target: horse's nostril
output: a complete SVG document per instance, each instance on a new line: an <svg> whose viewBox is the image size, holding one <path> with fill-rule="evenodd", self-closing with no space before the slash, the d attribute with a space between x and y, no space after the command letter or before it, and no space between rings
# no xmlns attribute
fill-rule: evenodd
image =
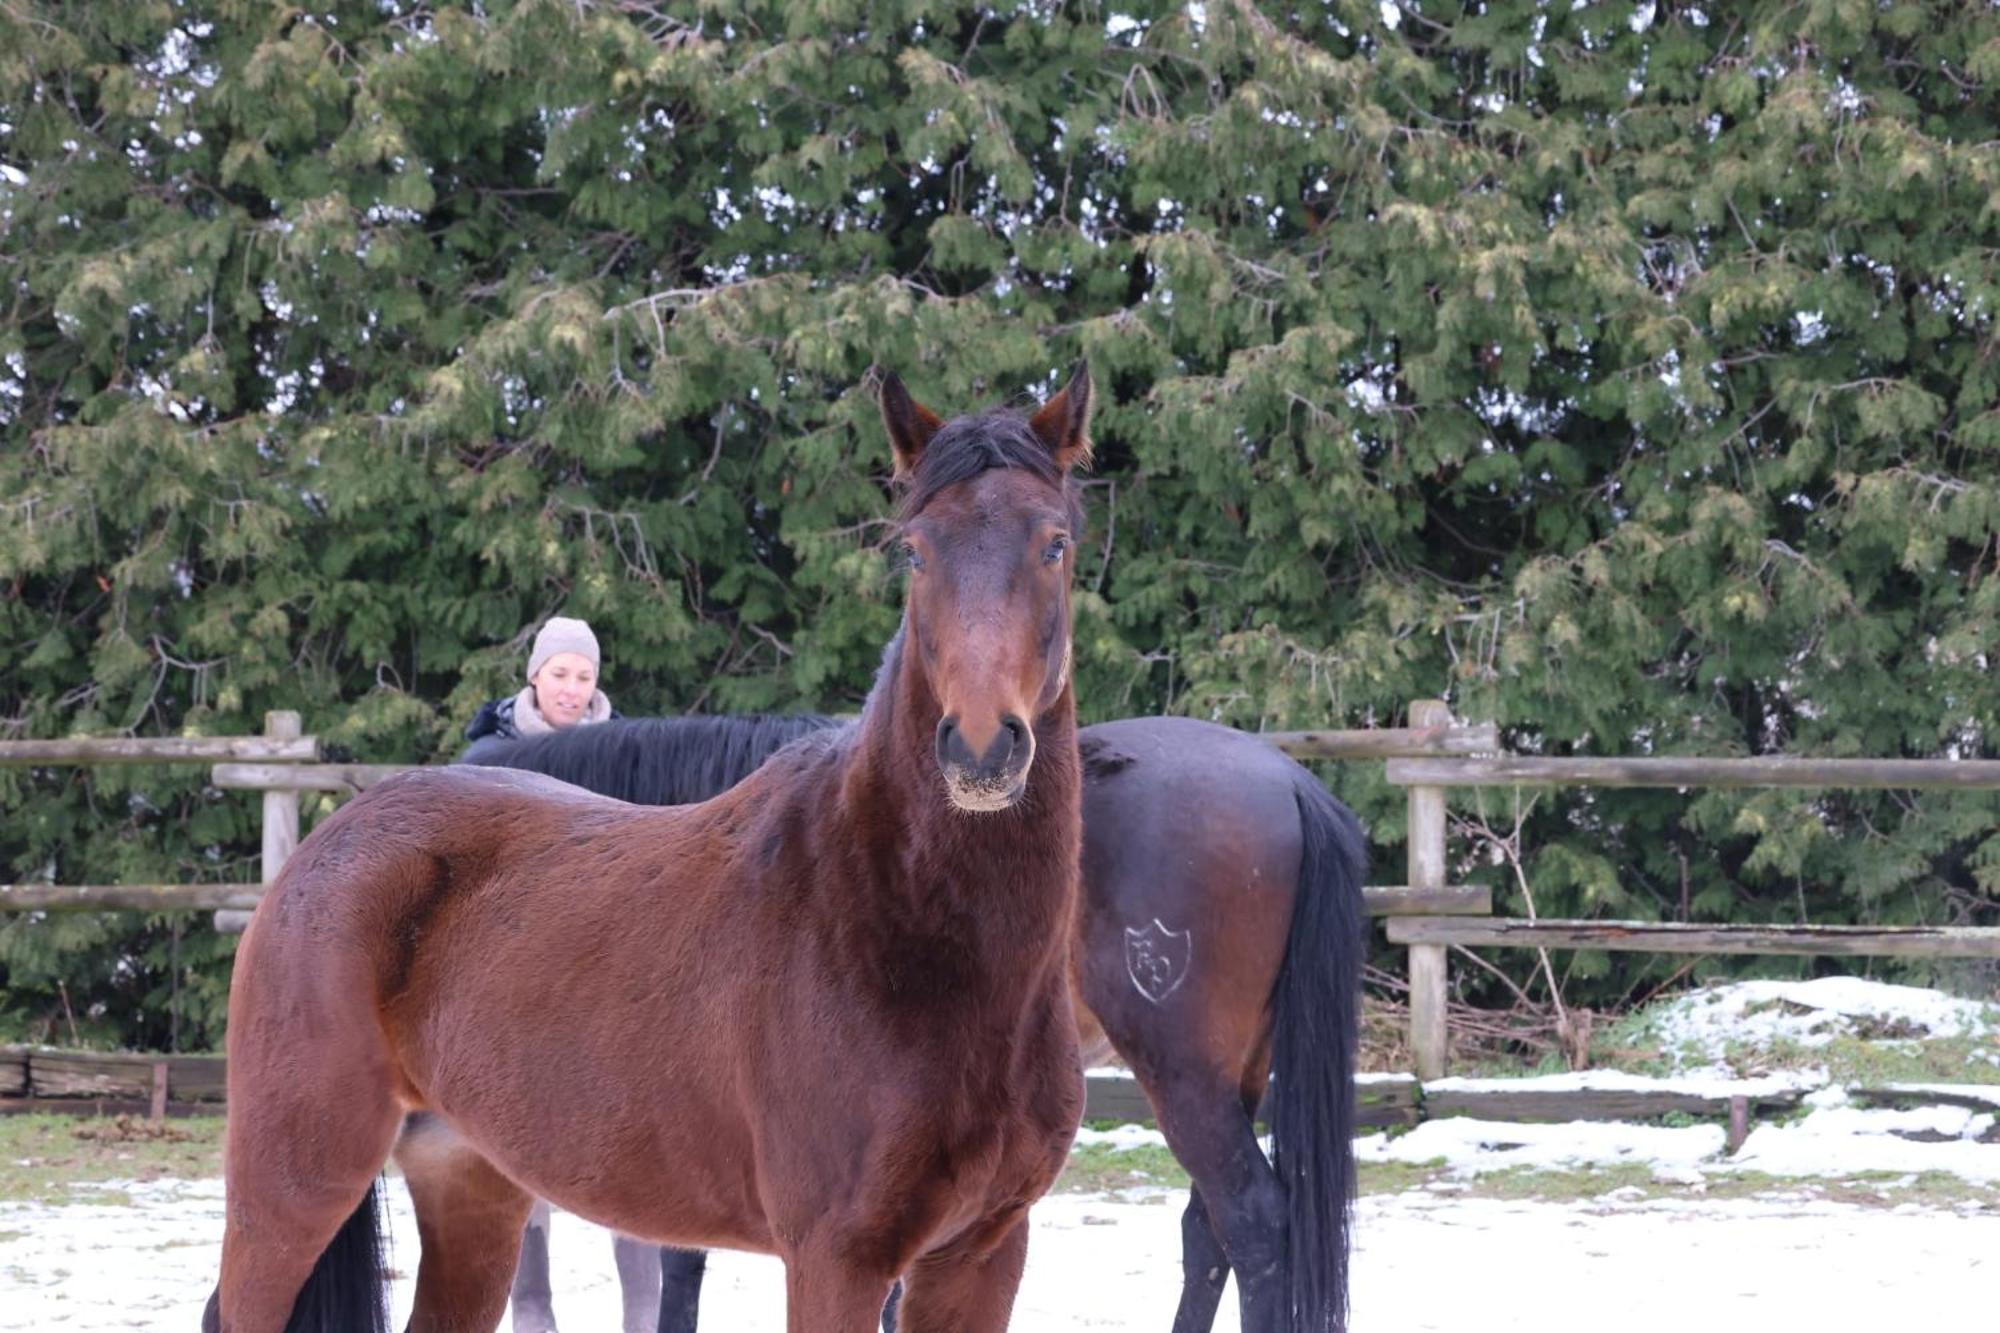
<svg viewBox="0 0 2000 1333"><path fill-rule="evenodd" d="M1032 743L1026 724L1017 715L1007 714L1000 719L1000 726L981 759L980 767L988 773L997 775L1010 771L1023 756L1028 753Z"/></svg>
<svg viewBox="0 0 2000 1333"><path fill-rule="evenodd" d="M967 751L954 718L947 717L940 720L936 730L935 751L940 765L947 768L962 766L970 762L971 757Z"/></svg>

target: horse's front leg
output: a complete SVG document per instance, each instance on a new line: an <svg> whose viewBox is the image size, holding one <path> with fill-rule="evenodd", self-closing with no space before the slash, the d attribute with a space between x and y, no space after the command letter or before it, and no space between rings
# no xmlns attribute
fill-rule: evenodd
<svg viewBox="0 0 2000 1333"><path fill-rule="evenodd" d="M787 1333L875 1333L881 1313L895 1279L893 1272L880 1272L856 1263L851 1256L854 1247L831 1242L808 1245L787 1256Z"/></svg>
<svg viewBox="0 0 2000 1333"><path fill-rule="evenodd" d="M1030 1227L1024 1209L1011 1224L997 1229L998 1239L976 1247L957 1247L920 1258L906 1278L896 1320L899 1333L1002 1333L1008 1325L1025 1262Z"/></svg>

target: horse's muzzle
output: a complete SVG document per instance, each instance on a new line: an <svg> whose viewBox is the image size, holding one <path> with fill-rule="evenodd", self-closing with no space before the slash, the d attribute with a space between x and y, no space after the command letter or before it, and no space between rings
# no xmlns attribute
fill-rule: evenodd
<svg viewBox="0 0 2000 1333"><path fill-rule="evenodd" d="M960 809L973 812L990 812L1009 808L1021 798L1036 747L1032 730L1017 715L1007 714L982 751L974 752L953 716L941 719L936 732L936 756L951 800Z"/></svg>

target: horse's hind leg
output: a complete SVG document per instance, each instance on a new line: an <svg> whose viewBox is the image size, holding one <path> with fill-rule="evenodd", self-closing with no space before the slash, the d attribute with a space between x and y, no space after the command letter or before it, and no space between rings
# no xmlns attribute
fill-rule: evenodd
<svg viewBox="0 0 2000 1333"><path fill-rule="evenodd" d="M1206 1333L1219 1297L1220 1278L1212 1295L1204 1289L1216 1240L1238 1282L1243 1333L1283 1333L1289 1326L1286 1302L1286 1212L1283 1188L1258 1144L1242 1090L1223 1081L1188 1077L1147 1087L1169 1147L1188 1170L1214 1236L1205 1240L1190 1214L1183 1224L1185 1287L1174 1333ZM1205 1304L1206 1318L1196 1321Z"/></svg>
<svg viewBox="0 0 2000 1333"><path fill-rule="evenodd" d="M427 1119L412 1124L395 1150L415 1208L421 1248L414 1307L407 1333L491 1333L499 1324L507 1301L525 1224L534 1201L531 1195L501 1173L441 1122Z"/></svg>
<svg viewBox="0 0 2000 1333"><path fill-rule="evenodd" d="M1183 1290L1173 1326L1173 1333L1210 1333L1230 1271L1228 1259L1215 1233L1199 1188L1192 1188L1182 1221L1183 1264Z"/></svg>
<svg viewBox="0 0 2000 1333"><path fill-rule="evenodd" d="M658 1333L696 1333L701 1286L704 1278L707 1255L705 1251L662 1247L658 1253L661 1276L661 1288L657 1322Z"/></svg>
<svg viewBox="0 0 2000 1333"><path fill-rule="evenodd" d="M614 1260L620 1281L623 1304L623 1333L657 1333L661 1305L662 1265L658 1247L620 1235L613 1235Z"/></svg>
<svg viewBox="0 0 2000 1333"><path fill-rule="evenodd" d="M217 1333L279 1333L288 1328L376 1328L381 1289L371 1191L390 1151L402 1115L386 1085L371 1089L330 1060L306 1074L298 1064L267 1068L259 1062L260 1051L246 1042L231 1056L232 1110L225 1149L226 1209L220 1280L211 1301ZM337 1235L353 1235L366 1243L328 1253ZM316 1290L301 1303L309 1278ZM300 1320L293 1320L295 1302L302 1305Z"/></svg>
<svg viewBox="0 0 2000 1333"><path fill-rule="evenodd" d="M511 1289L513 1333L556 1333L557 1326L552 1306L549 1251L550 1209L546 1202L536 1201L523 1233L517 1269Z"/></svg>

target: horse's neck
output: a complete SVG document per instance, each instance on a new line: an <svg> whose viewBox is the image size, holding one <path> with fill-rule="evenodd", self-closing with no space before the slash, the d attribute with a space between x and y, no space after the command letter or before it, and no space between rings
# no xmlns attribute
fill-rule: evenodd
<svg viewBox="0 0 2000 1333"><path fill-rule="evenodd" d="M941 710L921 676L903 659L901 633L889 648L851 750L845 788L848 811L892 852L876 859L889 882L872 886L917 918L982 922L998 935L1012 935L1025 957L1045 940L1058 954L1069 929L1080 862L1080 776L1073 695L1066 684L1055 704L1034 721L1035 757L1022 800L1010 810L973 814L952 807L938 774L934 739Z"/></svg>

